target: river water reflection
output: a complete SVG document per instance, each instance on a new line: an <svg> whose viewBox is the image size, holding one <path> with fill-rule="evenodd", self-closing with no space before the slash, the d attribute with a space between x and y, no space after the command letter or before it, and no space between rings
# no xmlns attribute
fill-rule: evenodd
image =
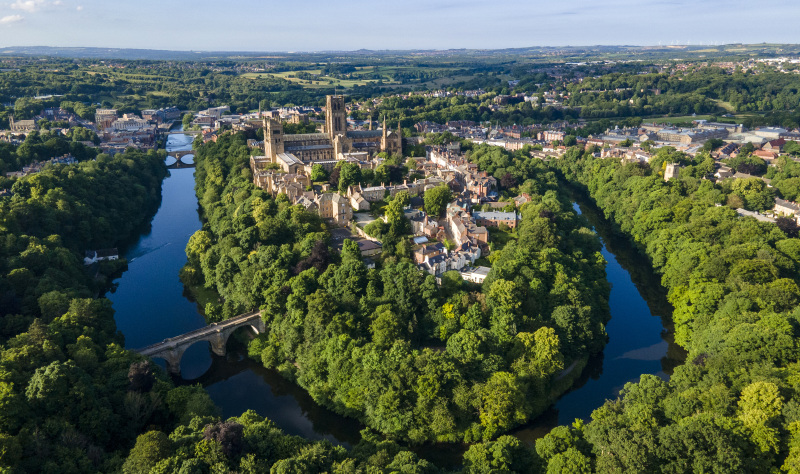
<svg viewBox="0 0 800 474"><path fill-rule="evenodd" d="M185 247L191 235L202 227L197 212L193 169L176 169L163 181L161 206L152 221L150 230L124 253L129 262L128 269L116 282L117 290L107 296L113 303L117 327L124 334L127 348L136 349L203 326L207 323L194 302L190 300L178 275L186 260ZM313 439L327 439L338 444L350 445L358 441L361 427L358 422L338 415L317 405L305 391L245 357L243 349L231 340L227 357L214 356L206 342L196 344L188 348L181 361L181 379L176 383L201 383L221 410L224 417L237 416L247 410L252 409L276 422L287 433ZM167 151L190 150L193 137L186 135L170 135L167 142ZM168 158L167 164L175 160ZM183 162L190 162L189 156Z"/></svg>
<svg viewBox="0 0 800 474"><path fill-rule="evenodd" d="M573 389L562 397L550 410L514 434L529 444L546 433L555 425L571 423L575 418L588 419L591 411L616 395L626 382L637 380L643 372L666 377L682 358L682 353L671 341L671 334L663 328L668 325L671 313L662 289L647 262L631 249L627 239L614 236L605 222L591 206L581 203L576 209L584 215L602 238L603 254L608 261L607 274L612 286L610 301L612 318L607 327L609 341L603 353L591 360ZM108 295L113 303L117 327L125 336L127 348L136 349L206 325L196 305L186 294L177 274L186 261L185 247L190 236L201 227L197 212L193 169L177 169L163 181L162 203L151 224L151 229L125 251L130 267L117 281L117 291ZM236 416L251 408L275 422L286 432L312 439L325 439L348 446L358 442L362 426L357 421L340 416L316 404L304 390L244 356L245 352L232 337L227 357L214 356L206 342L193 345L184 354L181 364L182 379L176 383L202 383L225 417ZM424 457L450 465L456 461L464 446L428 446L415 450ZM192 136L170 135L167 142L168 151L191 150Z"/></svg>
<svg viewBox="0 0 800 474"><path fill-rule="evenodd" d="M605 328L609 338L602 353L590 359L585 369L571 390L565 394L546 412L528 425L515 431L515 435L530 445L556 426L570 424L577 418L588 421L592 411L609 399L614 399L627 382L636 382L642 374L654 374L667 379L674 367L682 362L685 357L684 351L674 343L671 328L672 309L666 298L666 293L648 261L633 248L625 236L615 235L612 225L603 218L601 212L585 198L575 194L574 210L585 217L601 239L603 256L607 261L607 278L612 286L609 300L611 319Z"/></svg>

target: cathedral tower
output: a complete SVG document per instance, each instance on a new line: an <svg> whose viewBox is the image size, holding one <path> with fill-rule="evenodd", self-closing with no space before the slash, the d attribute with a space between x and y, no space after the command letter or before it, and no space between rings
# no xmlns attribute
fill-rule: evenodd
<svg viewBox="0 0 800 474"><path fill-rule="evenodd" d="M265 155L269 158L272 163L275 163L277 155L284 152L284 146L282 124L266 117L263 122L264 124L264 147Z"/></svg>
<svg viewBox="0 0 800 474"><path fill-rule="evenodd" d="M338 95L326 96L326 131L328 134L330 139L333 140L336 135L342 134L342 135L346 134L346 113L344 96Z"/></svg>

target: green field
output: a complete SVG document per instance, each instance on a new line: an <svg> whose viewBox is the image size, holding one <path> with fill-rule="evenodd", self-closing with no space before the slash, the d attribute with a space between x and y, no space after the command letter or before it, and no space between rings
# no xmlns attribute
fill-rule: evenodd
<svg viewBox="0 0 800 474"><path fill-rule="evenodd" d="M712 99L717 103L717 105L729 112L735 112L735 108L728 102L716 99Z"/></svg>
<svg viewBox="0 0 800 474"><path fill-rule="evenodd" d="M296 77L292 77L299 73L318 74L322 73L320 69L310 69L301 71L288 71L272 73L246 73L241 76L251 78L264 77L282 79L302 85L309 88L328 88L332 87L351 88L359 84L359 86L377 82L377 80L341 79L325 76L321 76L317 79L311 80L300 79ZM385 83L390 84L388 78L384 78Z"/></svg>
<svg viewBox="0 0 800 474"><path fill-rule="evenodd" d="M241 76L250 78L265 77L282 79L311 88L328 88L332 87L351 88L356 85L360 86L370 84L376 84L379 80L371 77L376 74L380 75L382 79L382 85L396 86L402 84L398 81L394 80L395 74L405 71L412 71L418 69L414 66L356 66L356 71L351 73L349 79L343 79L326 76L321 76L312 80L301 79L295 76L299 73L321 74L321 69L309 69L294 71L251 73L246 73ZM408 85L420 85L430 88L440 88L461 81L469 80L472 76L467 75L452 75L421 82L411 81ZM440 68L425 68L426 72L441 74L451 71L456 72L453 68L442 67Z"/></svg>

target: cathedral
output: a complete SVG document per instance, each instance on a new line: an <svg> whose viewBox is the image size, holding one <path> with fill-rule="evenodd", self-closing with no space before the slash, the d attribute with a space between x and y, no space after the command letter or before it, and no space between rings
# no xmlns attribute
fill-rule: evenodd
<svg viewBox="0 0 800 474"><path fill-rule="evenodd" d="M293 134L284 135L281 122L270 119L264 119L264 147L266 159L281 166L287 172L295 172L306 165L318 163L329 171L333 169L337 160L343 159L343 154L357 153L371 157L378 153L402 154L402 132L399 125L397 131L387 130L384 118L383 129L356 131L347 129L347 116L344 97L339 94L326 97L325 133Z"/></svg>

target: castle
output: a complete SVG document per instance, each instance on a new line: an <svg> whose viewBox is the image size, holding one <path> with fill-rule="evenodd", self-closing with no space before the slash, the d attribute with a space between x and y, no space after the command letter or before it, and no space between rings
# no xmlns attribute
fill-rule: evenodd
<svg viewBox="0 0 800 474"><path fill-rule="evenodd" d="M286 173L296 173L306 165L319 163L329 171L333 169L337 160L343 159L343 154L357 153L371 157L378 153L402 154L402 133L399 123L397 131L387 130L384 117L383 128L377 130L347 131L347 116L344 95L326 96L326 117L324 133L293 134L283 134L282 122L268 118L264 118L264 150L267 162L278 164Z"/></svg>

